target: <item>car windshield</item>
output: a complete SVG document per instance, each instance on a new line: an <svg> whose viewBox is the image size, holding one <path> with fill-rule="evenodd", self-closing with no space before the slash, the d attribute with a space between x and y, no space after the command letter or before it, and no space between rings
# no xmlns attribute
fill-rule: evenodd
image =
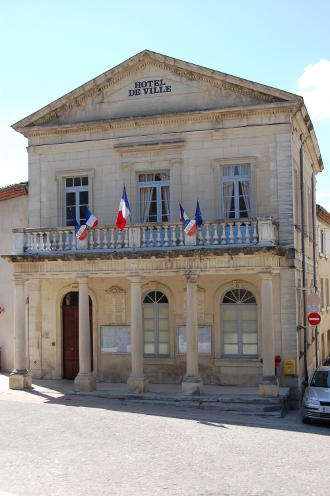
<svg viewBox="0 0 330 496"><path fill-rule="evenodd" d="M330 388L330 371L324 370L318 370L320 371L315 371L310 384L313 387L317 387Z"/></svg>

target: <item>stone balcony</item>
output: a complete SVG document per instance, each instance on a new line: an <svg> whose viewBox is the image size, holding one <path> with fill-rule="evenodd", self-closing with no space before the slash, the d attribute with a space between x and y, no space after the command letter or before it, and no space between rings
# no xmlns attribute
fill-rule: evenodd
<svg viewBox="0 0 330 496"><path fill-rule="evenodd" d="M13 255L81 253L140 251L149 251L211 248L216 249L262 246L276 246L278 241L277 224L270 218L260 218L256 219L244 219L222 220L211 222L204 222L202 226L198 228L196 234L192 236L186 236L181 223L151 224L139 224L129 225L121 232L114 226L99 227L88 231L87 237L83 242L76 239L74 228L69 227L59 228L26 228L13 230Z"/></svg>

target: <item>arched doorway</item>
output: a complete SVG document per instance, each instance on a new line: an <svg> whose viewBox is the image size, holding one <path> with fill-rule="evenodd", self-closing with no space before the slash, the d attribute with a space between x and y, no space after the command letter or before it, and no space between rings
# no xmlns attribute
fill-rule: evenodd
<svg viewBox="0 0 330 496"><path fill-rule="evenodd" d="M64 297L62 305L63 331L63 378L68 379L74 379L77 375L79 371L79 292L69 292ZM91 368L93 371L93 349L92 302L89 296L90 337L91 355Z"/></svg>

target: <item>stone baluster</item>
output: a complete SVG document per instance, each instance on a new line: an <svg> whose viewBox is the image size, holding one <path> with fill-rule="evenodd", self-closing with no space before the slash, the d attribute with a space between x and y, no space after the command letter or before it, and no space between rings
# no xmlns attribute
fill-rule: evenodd
<svg viewBox="0 0 330 496"><path fill-rule="evenodd" d="M102 229L103 235L103 240L102 247L105 249L109 248L108 247L107 230L108 229L104 228Z"/></svg>
<svg viewBox="0 0 330 496"><path fill-rule="evenodd" d="M97 228L98 229L95 229L96 240L95 244L97 249L101 247L101 229Z"/></svg>
<svg viewBox="0 0 330 496"><path fill-rule="evenodd" d="M94 248L95 243L94 240L94 234L93 230L89 230L88 233L88 249L93 250Z"/></svg>
<svg viewBox="0 0 330 496"><path fill-rule="evenodd" d="M221 244L226 244L226 223L221 223L222 232L221 237Z"/></svg>
<svg viewBox="0 0 330 496"><path fill-rule="evenodd" d="M161 226L158 226L156 227L157 231L157 239L156 243L157 247L160 247L161 245Z"/></svg>
<svg viewBox="0 0 330 496"><path fill-rule="evenodd" d="M72 244L71 242L72 248L72 250L76 251L77 249L77 239L76 234L74 229L73 228L70 232L70 236L72 239Z"/></svg>
<svg viewBox="0 0 330 496"><path fill-rule="evenodd" d="M205 245L210 245L211 241L210 232L210 226L209 224L205 224Z"/></svg>
<svg viewBox="0 0 330 496"><path fill-rule="evenodd" d="M240 221L236 222L237 230L237 243L240 244L242 243L242 234L241 230L242 226L242 222L238 222Z"/></svg>
<svg viewBox="0 0 330 496"><path fill-rule="evenodd" d="M63 249L67 250L70 250L70 231L66 230L65 232L64 230L65 242L65 248Z"/></svg>
<svg viewBox="0 0 330 496"><path fill-rule="evenodd" d="M257 222L255 221L252 222L253 228L253 242L256 243L257 243L258 239L257 228Z"/></svg>
<svg viewBox="0 0 330 496"><path fill-rule="evenodd" d="M250 244L250 222L246 221L248 222L245 222L245 242L246 244Z"/></svg>
<svg viewBox="0 0 330 496"><path fill-rule="evenodd" d="M199 245L203 245L203 227L201 226L199 227L197 227L197 244Z"/></svg>
<svg viewBox="0 0 330 496"><path fill-rule="evenodd" d="M51 234L48 230L46 233L46 250L50 251L51 249Z"/></svg>
<svg viewBox="0 0 330 496"><path fill-rule="evenodd" d="M112 228L110 228L110 247L112 250L115 246L114 231L114 229Z"/></svg>
<svg viewBox="0 0 330 496"><path fill-rule="evenodd" d="M164 228L164 246L169 246L168 229L168 225L165 224L163 228Z"/></svg>
<svg viewBox="0 0 330 496"><path fill-rule="evenodd" d="M59 230L58 236L59 234L58 243L58 248L61 252L63 249L63 231L61 230Z"/></svg>
<svg viewBox="0 0 330 496"><path fill-rule="evenodd" d="M234 235L233 224L231 221L229 224L229 243L232 244L234 243Z"/></svg>
<svg viewBox="0 0 330 496"><path fill-rule="evenodd" d="M219 244L218 228L218 224L213 224L213 230L214 228L213 235L213 244Z"/></svg>
<svg viewBox="0 0 330 496"><path fill-rule="evenodd" d="M179 246L183 246L184 245L183 236L183 227L181 224L178 226L179 230L179 236L178 238L179 242Z"/></svg>
<svg viewBox="0 0 330 496"><path fill-rule="evenodd" d="M124 246L126 249L129 245L129 229L127 228L125 228L124 233Z"/></svg>
<svg viewBox="0 0 330 496"><path fill-rule="evenodd" d="M142 247L146 247L147 243L146 234L146 227L143 226L142 229Z"/></svg>

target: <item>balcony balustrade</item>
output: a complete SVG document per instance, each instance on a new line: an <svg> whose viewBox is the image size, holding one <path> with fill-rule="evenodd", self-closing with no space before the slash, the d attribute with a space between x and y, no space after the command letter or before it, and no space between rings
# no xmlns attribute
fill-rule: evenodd
<svg viewBox="0 0 330 496"><path fill-rule="evenodd" d="M165 250L204 248L226 248L231 247L274 246L277 242L277 225L269 218L258 219L228 220L221 220L213 222L204 222L202 226L198 227L196 232L193 236L189 236L184 232L182 223L150 224L141 224L129 225L121 232L114 226L104 226L88 231L87 238L83 241L77 240L74 228L69 227L59 228L13 229L14 238L13 255L48 253L91 252Z"/></svg>

